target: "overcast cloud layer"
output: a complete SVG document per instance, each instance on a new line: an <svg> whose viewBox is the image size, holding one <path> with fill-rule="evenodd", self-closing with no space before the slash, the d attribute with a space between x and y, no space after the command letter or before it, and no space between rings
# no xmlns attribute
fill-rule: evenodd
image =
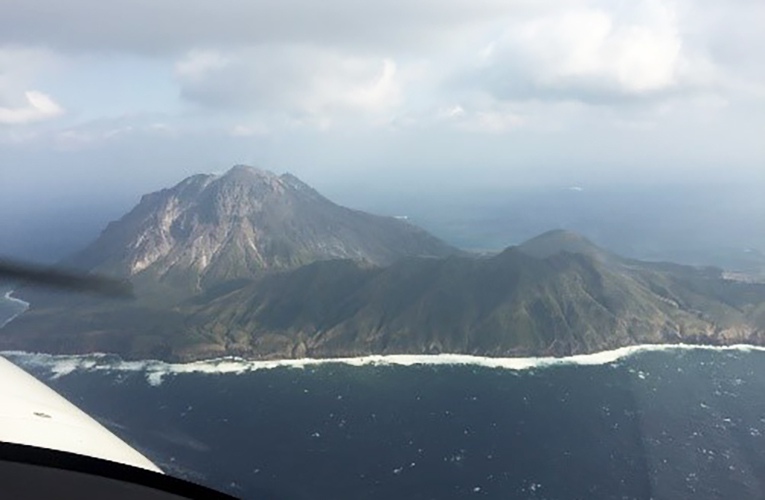
<svg viewBox="0 0 765 500"><path fill-rule="evenodd" d="M569 0L396 0L381 2L291 0L269 1L213 0L4 0L0 5L0 198L17 200L43 190L47 199L78 198L83 191L105 195L158 188L193 172L221 169L235 163L254 163L278 171L291 170L319 187L373 183L401 189L401 175L410 181L438 179L445 187L497 187L518 185L622 182L765 179L765 58L765 4L760 0Z"/></svg>

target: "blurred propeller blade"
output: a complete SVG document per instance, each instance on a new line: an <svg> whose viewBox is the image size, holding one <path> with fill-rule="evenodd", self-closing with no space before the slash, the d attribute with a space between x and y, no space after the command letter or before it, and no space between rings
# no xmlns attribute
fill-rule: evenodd
<svg viewBox="0 0 765 500"><path fill-rule="evenodd" d="M132 284L128 281L115 279L94 274L90 274L52 267L17 262L6 259L0 259L0 279L23 282L29 284L46 286L96 294L119 298L133 298Z"/></svg>

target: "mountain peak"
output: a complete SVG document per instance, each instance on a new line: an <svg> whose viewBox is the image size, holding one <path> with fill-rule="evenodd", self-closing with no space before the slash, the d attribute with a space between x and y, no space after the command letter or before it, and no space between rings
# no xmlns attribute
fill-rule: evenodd
<svg viewBox="0 0 765 500"><path fill-rule="evenodd" d="M586 255L599 258L607 257L607 253L581 234L569 230L559 229L546 232L519 245L518 249L522 252L530 256L537 258L546 258L563 252Z"/></svg>
<svg viewBox="0 0 765 500"><path fill-rule="evenodd" d="M254 205L258 205L271 195L280 196L284 194L285 190L289 189L278 175L270 171L246 165L235 165L222 175L216 177L211 184L211 192L215 193L215 203L226 205L235 213L240 215L252 209Z"/></svg>
<svg viewBox="0 0 765 500"><path fill-rule="evenodd" d="M276 174L268 170L242 164L236 164L223 174L222 178L274 178L278 177Z"/></svg>
<svg viewBox="0 0 765 500"><path fill-rule="evenodd" d="M282 195L289 192L308 198L309 197L326 202L329 201L293 174L285 173L280 175L268 170L245 165L235 165L222 175L216 177L215 181L218 185L218 191L231 195L243 197L246 205L248 197L251 201L261 199L269 194Z"/></svg>
<svg viewBox="0 0 765 500"><path fill-rule="evenodd" d="M253 277L266 271L290 269L320 260L349 259L383 265L407 256L443 256L458 252L423 230L389 217L375 216L336 205L291 174L278 175L269 171L237 164L221 176L199 175L183 180L174 187L146 195L134 209L120 220L110 224L97 241L72 259L73 265L89 270L133 277L151 284L160 282L176 289L198 291L230 280Z"/></svg>

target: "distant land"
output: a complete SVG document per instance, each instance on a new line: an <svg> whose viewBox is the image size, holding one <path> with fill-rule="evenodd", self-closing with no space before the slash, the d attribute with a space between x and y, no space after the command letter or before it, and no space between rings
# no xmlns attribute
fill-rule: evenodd
<svg viewBox="0 0 765 500"><path fill-rule="evenodd" d="M420 194L374 192L374 187L355 188L357 192L339 192L340 199L354 207L373 212L410 215L410 219L451 244L463 249L495 252L530 239L552 228L562 228L583 234L598 244L623 256L650 261L668 261L694 265L713 265L732 271L758 275L765 280L765 232L757 230L765 223L765 199L758 192L759 185L719 184L713 185L688 181L661 185L623 184L588 185L580 192L561 185L499 187L495 190L448 192L425 186Z"/></svg>
<svg viewBox="0 0 765 500"><path fill-rule="evenodd" d="M409 221L461 249L480 252L498 252L554 228L562 228L585 235L595 243L623 256L648 261L669 261L692 265L712 265L765 280L765 232L757 230L765 224L765 197L760 196L757 185L727 185L687 182L656 186L630 183L585 184L582 191L567 190L567 185L517 186L513 187L446 189L436 182L420 184L404 179L394 187L315 175L308 170L305 179L336 203L370 213L407 217ZM142 194L165 186L148 183L144 192L127 186L117 195L107 196L94 192L86 196L54 200L42 196L0 200L0 257L52 264L82 249L96 239L108 222L119 218L135 206Z"/></svg>
<svg viewBox="0 0 765 500"><path fill-rule="evenodd" d="M67 266L131 279L141 293L140 298L167 303L194 295L234 280L253 278L264 273L293 269L316 261L336 259L350 259L370 265L386 265L406 256L444 257L462 252L408 222L392 217L382 217L338 206L289 173L281 176L248 166L235 166L223 175L196 175L184 180L172 188L145 195L136 207L118 221L110 223L95 242L63 262Z"/></svg>
<svg viewBox="0 0 765 500"><path fill-rule="evenodd" d="M135 301L122 301L26 288L17 291L17 296L31 303L30 309L0 330L0 349L64 353L114 352L127 359L151 358L172 361L186 361L231 355L254 359L357 356L373 354L468 354L498 357L584 354L632 345L657 343L750 344L765 345L765 285L714 268L643 262L614 255L574 232L554 230L493 255L471 255L447 244L401 217L382 217L336 205L291 174L278 175L251 167L236 166L223 175L195 175L168 189L145 195L137 206L118 221L111 223L94 243L64 261L65 266L131 279L137 292Z"/></svg>

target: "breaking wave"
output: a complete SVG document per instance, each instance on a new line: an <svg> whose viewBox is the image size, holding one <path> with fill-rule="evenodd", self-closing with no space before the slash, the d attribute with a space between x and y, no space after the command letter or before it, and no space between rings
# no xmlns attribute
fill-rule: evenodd
<svg viewBox="0 0 765 500"><path fill-rule="evenodd" d="M303 369L321 365L340 364L354 366L470 365L496 369L523 371L565 365L608 365L643 352L691 350L736 351L745 352L760 351L765 353L765 348L751 345L712 346L681 344L631 346L598 353L559 357L498 358L456 354L420 355L374 355L359 357L317 359L313 358L276 360L249 360L233 357L229 357L186 363L169 363L157 360L125 361L112 354L97 353L85 355L56 355L18 351L5 351L0 354L24 367L41 368L49 372L52 378L58 378L76 372L143 372L149 385L159 386L166 377L187 374L237 374L279 368Z"/></svg>
<svg viewBox="0 0 765 500"><path fill-rule="evenodd" d="M7 292L3 295L3 299L13 306L16 311L8 317L4 319L0 317L0 328L1 328L10 322L21 314L27 310L30 304L22 300L12 296L14 291L12 290Z"/></svg>

